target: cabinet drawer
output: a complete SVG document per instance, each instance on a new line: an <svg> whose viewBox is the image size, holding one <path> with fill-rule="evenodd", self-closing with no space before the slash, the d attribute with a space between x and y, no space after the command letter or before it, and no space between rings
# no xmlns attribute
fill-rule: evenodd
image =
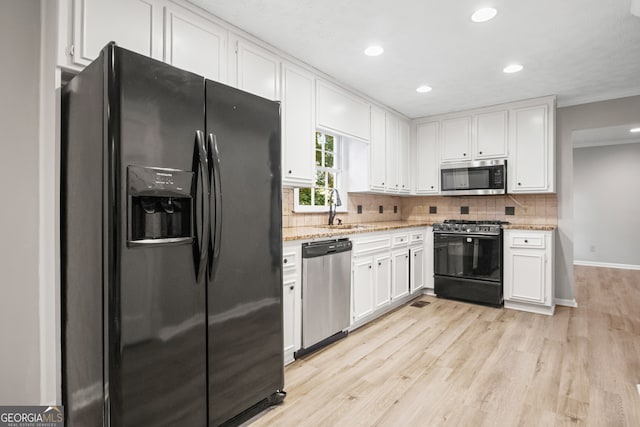
<svg viewBox="0 0 640 427"><path fill-rule="evenodd" d="M410 243L414 244L415 243L419 243L424 241L424 233L422 232L415 232L417 233L412 233L410 236Z"/></svg>
<svg viewBox="0 0 640 427"><path fill-rule="evenodd" d="M297 264L297 260L296 253L294 252L290 252L288 253L284 253L283 256L283 271L287 271L295 269L295 268Z"/></svg>
<svg viewBox="0 0 640 427"><path fill-rule="evenodd" d="M354 256L365 254L387 249L391 247L391 241L390 237L382 237L370 240L358 241L354 242Z"/></svg>
<svg viewBox="0 0 640 427"><path fill-rule="evenodd" d="M510 247L528 248L543 249L545 248L545 240L544 236L540 235L512 235L511 238Z"/></svg>
<svg viewBox="0 0 640 427"><path fill-rule="evenodd" d="M401 234L403 235L399 235L393 236L393 247L400 246L408 244L409 240L409 235L407 234Z"/></svg>

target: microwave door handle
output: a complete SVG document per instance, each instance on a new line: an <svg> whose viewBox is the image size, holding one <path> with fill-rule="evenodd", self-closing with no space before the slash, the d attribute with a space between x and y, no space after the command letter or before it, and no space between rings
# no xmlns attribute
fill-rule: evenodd
<svg viewBox="0 0 640 427"><path fill-rule="evenodd" d="M206 262L208 254L209 240L209 233L210 209L208 201L209 195L208 162L203 131L197 130L195 140L197 156L198 161L196 165L196 189L199 185L200 192L196 194L194 218L196 227L196 238L197 242L194 248L194 255L196 267L196 282L200 282L206 270ZM200 220L198 220L198 213L200 213ZM198 204L200 207L200 212L198 212Z"/></svg>

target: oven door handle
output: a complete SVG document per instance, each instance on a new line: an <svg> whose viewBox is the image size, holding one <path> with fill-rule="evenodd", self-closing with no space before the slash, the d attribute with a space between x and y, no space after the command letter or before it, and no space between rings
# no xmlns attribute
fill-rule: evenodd
<svg viewBox="0 0 640 427"><path fill-rule="evenodd" d="M444 237L454 237L463 239L464 238L471 238L486 239L484 240L491 239L499 239L501 235L488 235L484 234L464 233L437 233L433 236Z"/></svg>

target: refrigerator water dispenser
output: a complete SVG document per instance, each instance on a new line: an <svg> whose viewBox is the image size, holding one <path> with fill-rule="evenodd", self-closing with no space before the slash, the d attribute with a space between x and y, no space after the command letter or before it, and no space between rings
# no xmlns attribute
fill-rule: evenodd
<svg viewBox="0 0 640 427"><path fill-rule="evenodd" d="M192 223L193 199L191 195L193 172L171 169L132 166L128 166L127 170L128 186L128 246L155 244L172 244L191 243L193 239L193 227Z"/></svg>

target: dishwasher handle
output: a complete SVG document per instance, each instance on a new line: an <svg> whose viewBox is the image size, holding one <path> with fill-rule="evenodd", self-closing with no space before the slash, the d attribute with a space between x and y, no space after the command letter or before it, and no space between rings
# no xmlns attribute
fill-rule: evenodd
<svg viewBox="0 0 640 427"><path fill-rule="evenodd" d="M337 240L332 240L316 242L306 243L302 245L302 258L311 258L351 251L352 249L352 242L347 239L341 239Z"/></svg>

